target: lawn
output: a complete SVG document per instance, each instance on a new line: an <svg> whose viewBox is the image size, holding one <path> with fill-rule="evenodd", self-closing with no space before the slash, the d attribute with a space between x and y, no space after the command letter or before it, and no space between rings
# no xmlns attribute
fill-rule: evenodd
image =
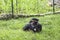
<svg viewBox="0 0 60 40"><path fill-rule="evenodd" d="M35 33L31 31L27 32L29 31L26 32L22 30L22 29L26 23L27 24L30 20L32 18L33 18L33 17L28 18L25 18L13 19L5 21L6 20L0 20L0 40L60 40L60 15L58 14L56 15L49 15L42 17L34 17L36 18L40 19L39 20L39 23L43 24L42 25L42 31L39 33Z"/></svg>

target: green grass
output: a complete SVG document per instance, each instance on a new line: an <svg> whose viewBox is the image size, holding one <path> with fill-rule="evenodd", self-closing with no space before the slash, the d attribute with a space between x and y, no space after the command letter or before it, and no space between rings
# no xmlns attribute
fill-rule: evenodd
<svg viewBox="0 0 60 40"><path fill-rule="evenodd" d="M52 12L52 7L48 6L48 0L17 0L17 7L16 4L16 0L13 0L13 5L14 3L13 7L14 6L13 10L14 8L14 13L18 13L17 12L20 14L23 14L21 13L26 14L37 14L41 13ZM0 0L0 12L3 13L11 13L12 9L11 8L11 0ZM17 9L16 10L16 8L17 8ZM43 11L42 12L42 10L43 10Z"/></svg>
<svg viewBox="0 0 60 40"><path fill-rule="evenodd" d="M58 14L56 15L50 15L42 17L34 17L37 18L41 21L38 22L41 23L43 27L42 26L42 31L39 33L34 33L31 31L27 32L29 31L26 32L21 29L25 26L24 25L28 23L32 17L28 18L25 18L13 19L7 21L3 20L0 20L0 40L36 40L34 39L39 40L60 40L60 15Z"/></svg>
<svg viewBox="0 0 60 40"><path fill-rule="evenodd" d="M53 12L53 8L50 6L49 5L48 0L17 0L17 7L16 4L16 0L13 0L13 9L15 14L38 14L42 13ZM0 0L0 14L3 13L11 13L12 11L11 0ZM60 11L60 8L56 7L55 6L55 11Z"/></svg>

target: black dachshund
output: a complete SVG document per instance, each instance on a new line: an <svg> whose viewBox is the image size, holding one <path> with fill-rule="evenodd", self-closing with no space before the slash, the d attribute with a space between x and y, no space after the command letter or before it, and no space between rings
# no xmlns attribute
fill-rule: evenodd
<svg viewBox="0 0 60 40"><path fill-rule="evenodd" d="M31 18L33 19L29 22L30 23L24 26L26 27L23 27L23 30L26 31L32 30L34 32L40 32L42 29L42 25L38 23L39 19L35 18Z"/></svg>

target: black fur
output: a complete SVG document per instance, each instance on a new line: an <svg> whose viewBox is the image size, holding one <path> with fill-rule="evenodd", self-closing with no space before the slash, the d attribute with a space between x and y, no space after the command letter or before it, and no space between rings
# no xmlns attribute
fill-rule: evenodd
<svg viewBox="0 0 60 40"><path fill-rule="evenodd" d="M33 21L30 21L30 23L24 26L23 29L25 31L33 30L31 31L35 32L39 32L42 31L42 25L38 23L38 21L33 23L32 25L31 22ZM32 18L32 20L33 20L33 19ZM36 20L36 19L35 18L35 20Z"/></svg>

